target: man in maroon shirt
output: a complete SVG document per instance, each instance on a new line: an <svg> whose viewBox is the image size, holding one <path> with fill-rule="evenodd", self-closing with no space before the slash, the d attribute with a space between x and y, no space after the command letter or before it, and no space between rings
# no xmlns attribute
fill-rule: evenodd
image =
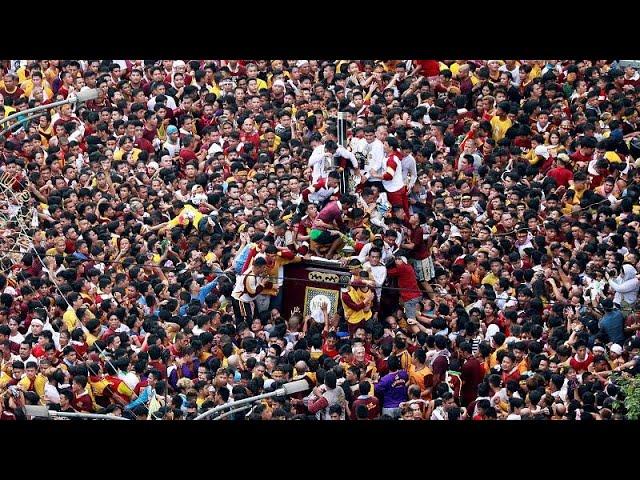
<svg viewBox="0 0 640 480"><path fill-rule="evenodd" d="M134 132L134 147L138 148L145 151L150 154L154 154L155 150L152 143L144 137L144 126L140 124L135 125Z"/></svg>
<svg viewBox="0 0 640 480"><path fill-rule="evenodd" d="M461 390L461 403L463 406L467 406L477 398L477 388L484 378L484 368L474 356L472 352L472 345L468 342L462 342L459 347L460 355L463 361L461 372L462 387Z"/></svg>
<svg viewBox="0 0 640 480"><path fill-rule="evenodd" d="M449 367L449 361L450 353L447 348L449 340L445 335L435 335L435 343L436 353L431 365L433 376L433 391L437 391L438 383L444 382L446 377L446 373Z"/></svg>
<svg viewBox="0 0 640 480"><path fill-rule="evenodd" d="M91 413L93 412L93 403L90 396L86 391L86 387L88 380L86 376L80 375L76 375L73 380L72 389L74 395L72 403L73 408L80 412Z"/></svg>
<svg viewBox="0 0 640 480"><path fill-rule="evenodd" d="M0 94L4 97L5 101L9 99L14 102L24 94L24 92L17 84L17 76L11 73L7 73L3 78L4 82L4 87L0 90Z"/></svg>
<svg viewBox="0 0 640 480"><path fill-rule="evenodd" d="M196 165L203 161L206 155L207 151L202 149L197 153L195 153L196 143L194 137L190 135L186 135L182 140L182 147L179 152L180 161L182 168L188 163L192 162Z"/></svg>
<svg viewBox="0 0 640 480"><path fill-rule="evenodd" d="M363 405L367 410L367 419L372 420L376 418L380 415L380 403L377 397L369 395L371 388L371 384L367 381L363 381L358 384L359 395L352 405L351 410L351 420L357 420L356 411L359 405Z"/></svg>
<svg viewBox="0 0 640 480"><path fill-rule="evenodd" d="M325 245L330 244L330 248L326 255L326 258L332 258L337 249L342 245L341 231L345 230L346 226L342 217L343 213L348 211L349 207L355 205L355 197L348 195L343 195L339 201L331 201L319 212L310 235L311 240L319 244Z"/></svg>
<svg viewBox="0 0 640 480"><path fill-rule="evenodd" d="M150 111L146 111L144 117L145 120L144 123L143 137L150 142L156 141L157 133L158 118L155 113Z"/></svg>

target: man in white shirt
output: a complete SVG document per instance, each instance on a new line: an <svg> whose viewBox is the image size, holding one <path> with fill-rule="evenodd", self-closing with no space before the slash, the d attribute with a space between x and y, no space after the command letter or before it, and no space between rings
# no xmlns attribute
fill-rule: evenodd
<svg viewBox="0 0 640 480"><path fill-rule="evenodd" d="M396 241L398 234L395 230L386 230L381 250L381 262L385 263L388 258L394 255L398 248ZM369 254L376 246L374 243L368 242L362 249L357 257L360 261L364 264Z"/></svg>
<svg viewBox="0 0 640 480"><path fill-rule="evenodd" d="M167 150L172 158L177 156L181 148L180 141L179 131L177 127L173 125L167 126L167 139L163 145L163 149Z"/></svg>
<svg viewBox="0 0 640 480"><path fill-rule="evenodd" d="M309 166L313 167L312 176L312 180L314 184L321 178L326 178L333 164L333 157L341 157L347 159L351 164L354 170L359 171L357 160L354 154L332 140L328 140L325 144L317 146L314 150L309 160Z"/></svg>
<svg viewBox="0 0 640 480"><path fill-rule="evenodd" d="M176 110L177 106L173 97L167 94L166 93L166 87L164 83L160 82L153 87L153 95L147 103L148 110L153 110L155 106L158 102L162 101L166 107L172 110Z"/></svg>
<svg viewBox="0 0 640 480"><path fill-rule="evenodd" d="M413 150L411 142L404 140L401 145L402 152L404 156L401 160L402 174L404 182L407 188L410 192L417 179L417 174L416 161L413 155Z"/></svg>
<svg viewBox="0 0 640 480"><path fill-rule="evenodd" d="M512 77L511 83L514 87L519 88L521 82L519 66L517 64L515 60L505 60L505 64L499 67L499 71L507 71L511 73Z"/></svg>
<svg viewBox="0 0 640 480"><path fill-rule="evenodd" d="M524 255L527 248L534 248L532 241L532 236L528 231L526 227L522 226L516 233L516 239L515 246L517 247L520 254L522 256Z"/></svg>
<svg viewBox="0 0 640 480"><path fill-rule="evenodd" d="M349 144L353 153L357 155L359 153L364 155L365 153L366 147L368 143L364 136L364 127L354 127L354 133L350 140Z"/></svg>
<svg viewBox="0 0 640 480"><path fill-rule="evenodd" d="M207 152L208 156L212 156L216 153L223 151L221 140L221 135L219 131L216 127L212 127L211 136L211 143L209 147Z"/></svg>
<svg viewBox="0 0 640 480"><path fill-rule="evenodd" d="M382 251L375 247L370 250L368 257L369 260L363 264L363 269L371 272L372 276L376 283L376 288L375 290L378 300L380 300L382 287L387 277L387 270L384 264L381 263Z"/></svg>
<svg viewBox="0 0 640 480"><path fill-rule="evenodd" d="M364 176L368 179L373 174L382 175L384 168L386 155L385 155L383 142L376 136L376 132L372 126L365 127L365 138L367 142L367 147L365 148L366 160L364 171ZM380 180L368 180L368 183L380 183Z"/></svg>
<svg viewBox="0 0 640 480"><path fill-rule="evenodd" d="M307 164L312 168L312 184L314 184L321 178L325 178L328 172L325 172L328 159L325 153L325 147L321 140L321 137L319 133L315 133L311 136L310 145L313 149L312 153Z"/></svg>

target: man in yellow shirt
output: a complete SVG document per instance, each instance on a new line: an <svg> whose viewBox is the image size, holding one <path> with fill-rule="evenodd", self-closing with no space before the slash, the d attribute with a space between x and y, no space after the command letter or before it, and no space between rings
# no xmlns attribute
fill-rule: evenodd
<svg viewBox="0 0 640 480"><path fill-rule="evenodd" d="M510 104L507 102L502 102L497 105L496 113L493 117L490 122L492 129L492 135L493 139L497 142L505 137L506 132L512 125L512 121L508 117L510 110Z"/></svg>
<svg viewBox="0 0 640 480"><path fill-rule="evenodd" d="M118 161L124 158L126 159L126 155L131 154L132 161L137 161L138 157L142 150L134 147L134 143L132 137L125 135L119 139L119 149L114 152L113 158Z"/></svg>
<svg viewBox="0 0 640 480"><path fill-rule="evenodd" d="M419 386L421 394L421 398L430 400L433 381L433 374L430 368L426 364L426 353L423 349L418 349L413 352L411 364L409 367L409 383L410 385L414 384Z"/></svg>
<svg viewBox="0 0 640 480"><path fill-rule="evenodd" d="M61 255L65 255L66 244L65 237L59 235L54 242L54 246L46 251L46 255L49 256Z"/></svg>
<svg viewBox="0 0 640 480"><path fill-rule="evenodd" d="M494 287L499 281L501 274L502 267L502 263L499 258L495 258L491 260L490 267L491 271L485 275L481 282L483 284L488 284Z"/></svg>
<svg viewBox="0 0 640 480"><path fill-rule="evenodd" d="M30 78L28 78L21 84L21 88L23 89L25 97L29 98L34 88L39 87L43 89L45 93L46 98L53 98L53 92L50 87L47 81L43 79L43 74L39 71L33 71Z"/></svg>
<svg viewBox="0 0 640 480"><path fill-rule="evenodd" d="M4 97L1 93L0 96L0 108L4 113L4 117L6 117L16 112L16 109L12 107L4 105Z"/></svg>
<svg viewBox="0 0 640 480"><path fill-rule="evenodd" d="M71 292L67 297L67 299L71 305L68 307L63 316L63 322L66 327L68 332L71 332L78 326L79 320L75 311L83 306L83 300L79 293L75 292Z"/></svg>
<svg viewBox="0 0 640 480"><path fill-rule="evenodd" d="M499 331L490 337L490 343L492 348L495 348L494 352L488 358L485 370L488 371L499 363L497 359L497 355L499 351L503 350L507 350L507 346L505 342L506 338L505 334Z"/></svg>
<svg viewBox="0 0 640 480"><path fill-rule="evenodd" d="M247 80L255 78L257 82L257 86L258 92L263 89L268 89L268 86L266 82L258 77L258 66L254 63L249 63L246 67Z"/></svg>
<svg viewBox="0 0 640 480"><path fill-rule="evenodd" d="M25 364L25 375L18 383L18 388L25 392L29 391L33 391L39 395L41 404L44 404L45 388L47 381L46 377L42 374L38 372L38 365L32 361Z"/></svg>
<svg viewBox="0 0 640 480"><path fill-rule="evenodd" d="M567 190L565 201L565 205L562 210L563 214L567 215L571 214L575 210L580 210L580 204L588 185L588 176L583 172L577 172L574 176L571 186Z"/></svg>

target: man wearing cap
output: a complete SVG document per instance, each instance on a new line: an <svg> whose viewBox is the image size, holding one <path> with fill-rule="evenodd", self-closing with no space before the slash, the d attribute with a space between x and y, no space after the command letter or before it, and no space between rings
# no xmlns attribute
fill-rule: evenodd
<svg viewBox="0 0 640 480"><path fill-rule="evenodd" d="M614 342L609 348L610 353L609 358L610 367L612 370L618 367L624 363L624 358L622 358L623 350L622 346Z"/></svg>
<svg viewBox="0 0 640 480"><path fill-rule="evenodd" d="M175 158L181 150L180 139L179 131L177 127L173 125L169 125L167 128L167 139L161 147L168 152L171 158Z"/></svg>
<svg viewBox="0 0 640 480"><path fill-rule="evenodd" d="M286 85L283 79L278 79L273 82L271 89L272 91L272 101L282 102L284 98Z"/></svg>
<svg viewBox="0 0 640 480"><path fill-rule="evenodd" d="M459 209L461 213L469 213L475 219L479 214L476 206L472 204L472 198L470 194L463 194L461 197L461 205Z"/></svg>

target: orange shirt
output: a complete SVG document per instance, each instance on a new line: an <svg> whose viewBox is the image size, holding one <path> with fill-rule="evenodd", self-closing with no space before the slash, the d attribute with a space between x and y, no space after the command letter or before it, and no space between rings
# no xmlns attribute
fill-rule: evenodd
<svg viewBox="0 0 640 480"><path fill-rule="evenodd" d="M433 377L433 373L429 367L425 366L417 371L415 366L411 364L409 371L409 383L410 385L414 384L419 386L421 391L423 391L427 388L432 386Z"/></svg>

